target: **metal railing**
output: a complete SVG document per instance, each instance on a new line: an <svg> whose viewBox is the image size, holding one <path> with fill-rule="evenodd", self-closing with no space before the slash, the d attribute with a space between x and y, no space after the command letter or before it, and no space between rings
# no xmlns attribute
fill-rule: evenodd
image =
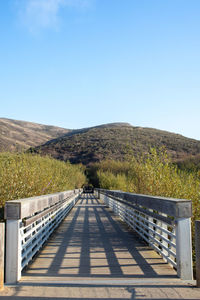
<svg viewBox="0 0 200 300"><path fill-rule="evenodd" d="M95 192L96 196L104 201L107 206L136 232L169 263L177 270L178 277L187 280L193 280L192 259L191 223L191 216L192 212L191 201L182 199L177 199L157 197L127 193L119 191L113 191L100 189L96 189Z"/></svg>
<svg viewBox="0 0 200 300"><path fill-rule="evenodd" d="M119 191L112 191L100 189L95 189L96 196L104 201L106 205L135 231L170 264L176 269L179 277L186 280L192 280L193 276L192 265L191 225L191 216L192 212L191 201L182 199L176 199L157 197L127 193ZM23 268L32 260L34 256L44 244L50 235L65 217L76 203L82 190L74 190L60 193L6 202L5 210L6 228L6 274L5 278L7 283L15 283L20 279Z"/></svg>
<svg viewBox="0 0 200 300"><path fill-rule="evenodd" d="M5 207L6 231L6 283L16 283L21 277L21 273L23 269L33 258L37 252L41 249L45 242L56 228L66 216L78 200L81 190L73 190L64 192L48 195L11 201L7 201Z"/></svg>

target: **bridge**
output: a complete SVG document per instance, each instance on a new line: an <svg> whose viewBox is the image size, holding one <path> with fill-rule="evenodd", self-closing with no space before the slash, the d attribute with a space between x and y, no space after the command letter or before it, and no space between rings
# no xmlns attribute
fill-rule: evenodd
<svg viewBox="0 0 200 300"><path fill-rule="evenodd" d="M108 190L96 189L94 193L82 193L82 190L77 190L7 202L5 207L6 231L5 289L1 293L0 299L43 299L117 299L200 299L200 290L194 286L192 263L191 230L191 201L147 196Z"/></svg>

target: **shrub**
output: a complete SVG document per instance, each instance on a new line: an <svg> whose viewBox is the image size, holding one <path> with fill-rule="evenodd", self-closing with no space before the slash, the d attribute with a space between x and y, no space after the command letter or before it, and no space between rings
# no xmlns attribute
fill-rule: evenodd
<svg viewBox="0 0 200 300"><path fill-rule="evenodd" d="M72 165L68 162L66 163L51 158L47 156L45 157L28 153L11 153L5 152L0 154L0 207L4 207L5 201L47 194L78 188L80 188L86 181L83 167L80 165Z"/></svg>
<svg viewBox="0 0 200 300"><path fill-rule="evenodd" d="M105 161L96 165L98 178L101 188L121 190L135 193L183 199L188 199L192 200L193 213L192 222L192 228L193 242L194 240L194 220L200 219L200 172L199 170L191 172L191 171L178 169L171 161L164 149L158 151L152 148L149 153L136 158L133 156L128 158L124 165L124 170L121 166L121 162L115 162Z"/></svg>

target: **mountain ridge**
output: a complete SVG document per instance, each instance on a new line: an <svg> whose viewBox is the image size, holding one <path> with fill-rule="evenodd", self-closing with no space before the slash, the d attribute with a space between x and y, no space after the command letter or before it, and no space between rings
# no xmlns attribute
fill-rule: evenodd
<svg viewBox="0 0 200 300"><path fill-rule="evenodd" d="M82 163L86 165L106 159L114 159L123 160L130 151L135 155L142 153L149 152L151 146L152 147L159 148L164 146L174 162L189 157L194 156L200 153L200 141L193 139L187 138L179 134L173 133L166 131L152 128L135 126L135 127L128 123L117 123L112 123L95 126L72 131L65 134L65 135L49 141L42 145L31 150L34 152L44 154L48 154L54 157L65 161L68 160L72 163Z"/></svg>
<svg viewBox="0 0 200 300"><path fill-rule="evenodd" d="M123 122L116 122L78 129L67 129L50 125L46 125L30 122L15 120L4 118L0 118L0 151L17 151L26 150L44 155L50 155L55 158L66 161L68 160L72 163L82 163L86 165L106 159L111 159L124 160L129 152L135 155L149 152L150 147L160 148L164 147L172 158L173 161L183 161L186 159L195 163L196 156L199 161L200 147L200 141L182 136L183 135L149 127L133 126L131 124Z"/></svg>
<svg viewBox="0 0 200 300"><path fill-rule="evenodd" d="M25 150L31 147L35 147L35 146L43 144L49 140L65 134L71 130L67 129L50 125L45 125L32 122L17 120L6 118L0 118L0 151L16 151Z"/></svg>

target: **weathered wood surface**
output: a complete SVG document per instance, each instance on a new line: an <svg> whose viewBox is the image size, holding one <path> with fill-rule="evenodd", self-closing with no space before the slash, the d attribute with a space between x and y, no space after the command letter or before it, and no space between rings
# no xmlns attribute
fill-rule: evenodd
<svg viewBox="0 0 200 300"><path fill-rule="evenodd" d="M148 246L144 243L126 226L119 223L117 218L103 205L90 194L86 199L82 197L69 215L61 225L37 257L37 258L27 269L23 274L23 282L31 281L32 282L45 282L73 280L93 280L98 279L121 280L138 278L142 279L153 278L157 280L163 278L172 280L178 278L173 268L164 262L160 256Z"/></svg>
<svg viewBox="0 0 200 300"><path fill-rule="evenodd" d="M178 278L179 277L184 280L193 280L192 253L191 221L189 210L187 208L191 207L191 200L172 199L125 193L119 191L115 191L96 189L95 194L118 215L128 224L141 236L143 240L148 241L148 237L151 241L151 246L158 252L170 263L177 269ZM165 239L162 234L158 238L154 238L157 233L156 226L154 231L149 230L149 216L154 218L155 223L161 225L161 227L157 229L162 231L163 233L163 229L161 221L172 225L171 229L174 233L173 239L175 238L175 244L171 242L171 236L170 234L166 241L168 245L165 249L168 252L166 256L163 250L164 248L163 240ZM135 212L127 210L127 207L131 207ZM148 210L151 206L155 209L152 214L152 209ZM175 246L176 251L175 252L170 249ZM166 206L166 210L163 217L163 210ZM142 214L146 214L146 218L144 218ZM136 203L136 205L131 203Z"/></svg>
<svg viewBox="0 0 200 300"><path fill-rule="evenodd" d="M5 225L4 223L0 223L0 290L2 290L4 286L4 244L5 240L4 242L5 230Z"/></svg>
<svg viewBox="0 0 200 300"><path fill-rule="evenodd" d="M196 273L197 287L200 287L200 220L196 220L198 221L195 221L195 246L196 262Z"/></svg>
<svg viewBox="0 0 200 300"><path fill-rule="evenodd" d="M194 288L193 283L188 284L178 279L174 270L162 260L160 256L144 243L131 231L101 203L91 195L82 197L73 209L53 235L45 247L30 266L23 273L22 279L16 287L8 289L1 294L2 299L17 300L15 299L26 300L36 299L45 300L61 299L78 300L85 299L92 300L109 299L113 300L130 299L183 299L187 300L196 299L200 299L200 290Z"/></svg>
<svg viewBox="0 0 200 300"><path fill-rule="evenodd" d="M5 219L10 220L17 220L26 218L32 216L37 213L41 212L45 209L47 209L69 197L73 196L75 194L79 193L79 190L70 190L72 191L67 191L58 193L33 197L22 199L17 200L7 201L5 207L5 214L4 212Z"/></svg>
<svg viewBox="0 0 200 300"><path fill-rule="evenodd" d="M138 206L143 206L150 209L160 212L175 218L175 219L180 218L190 218L192 215L192 204L191 200L183 199L178 199L162 197L151 196L138 194L128 193L120 191L112 191L100 189L101 193L104 193L105 195L112 196L124 200L129 203Z"/></svg>

